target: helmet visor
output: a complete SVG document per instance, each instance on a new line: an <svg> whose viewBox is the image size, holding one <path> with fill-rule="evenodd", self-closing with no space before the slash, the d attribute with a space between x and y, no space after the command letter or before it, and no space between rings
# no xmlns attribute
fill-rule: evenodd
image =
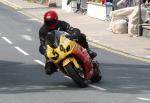
<svg viewBox="0 0 150 103"><path fill-rule="evenodd" d="M51 26L57 23L57 20L55 19L51 19L53 20L48 20L44 21L45 25L50 26Z"/></svg>

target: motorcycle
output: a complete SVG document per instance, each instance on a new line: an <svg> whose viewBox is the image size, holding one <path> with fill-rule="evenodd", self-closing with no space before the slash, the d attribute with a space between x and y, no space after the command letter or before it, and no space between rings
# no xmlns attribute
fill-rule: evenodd
<svg viewBox="0 0 150 103"><path fill-rule="evenodd" d="M51 38L50 42L47 43L46 50L46 54L49 60L51 60L60 70L61 71L67 76L68 76L73 79L76 84L80 87L85 88L83 87L87 87L88 83L87 81L90 81L95 83L101 80L102 76L101 77L101 72L99 68L99 64L96 60L92 60L86 50L75 41L77 40L71 40L65 35L69 35L65 32L61 31L54 31L53 33L55 34L53 38Z"/></svg>

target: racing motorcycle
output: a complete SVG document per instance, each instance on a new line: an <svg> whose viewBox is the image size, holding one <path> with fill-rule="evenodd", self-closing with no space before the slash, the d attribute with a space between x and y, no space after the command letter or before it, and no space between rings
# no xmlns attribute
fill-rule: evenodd
<svg viewBox="0 0 150 103"><path fill-rule="evenodd" d="M51 39L46 45L46 54L49 60L51 60L60 70L61 71L67 76L68 76L74 80L74 81L78 86L83 88L87 86L88 85L88 81L94 82L95 83L101 80L102 76L101 77L101 72L99 68L99 64L96 60L92 60L86 50L74 40L69 39L66 35L69 35L65 32L61 31L56 31L56 29L53 33L53 36L49 39Z"/></svg>

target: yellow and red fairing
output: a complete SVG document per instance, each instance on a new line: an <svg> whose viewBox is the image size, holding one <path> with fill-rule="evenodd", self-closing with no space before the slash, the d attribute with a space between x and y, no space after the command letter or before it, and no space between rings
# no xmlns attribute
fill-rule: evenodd
<svg viewBox="0 0 150 103"><path fill-rule="evenodd" d="M93 74L93 65L90 57L86 50L87 49L85 49L78 44L76 44L74 48L72 53L78 58L82 61L83 65L82 66L84 70L84 75L86 80L87 78L87 80L91 78Z"/></svg>

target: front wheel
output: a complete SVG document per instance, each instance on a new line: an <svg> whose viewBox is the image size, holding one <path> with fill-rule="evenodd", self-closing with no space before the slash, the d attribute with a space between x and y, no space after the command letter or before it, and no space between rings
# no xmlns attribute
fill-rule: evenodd
<svg viewBox="0 0 150 103"><path fill-rule="evenodd" d="M87 86L86 80L79 74L79 73L75 68L73 65L74 64L68 63L70 64L66 65L66 70L68 74L77 84L79 86L82 88L88 87Z"/></svg>

